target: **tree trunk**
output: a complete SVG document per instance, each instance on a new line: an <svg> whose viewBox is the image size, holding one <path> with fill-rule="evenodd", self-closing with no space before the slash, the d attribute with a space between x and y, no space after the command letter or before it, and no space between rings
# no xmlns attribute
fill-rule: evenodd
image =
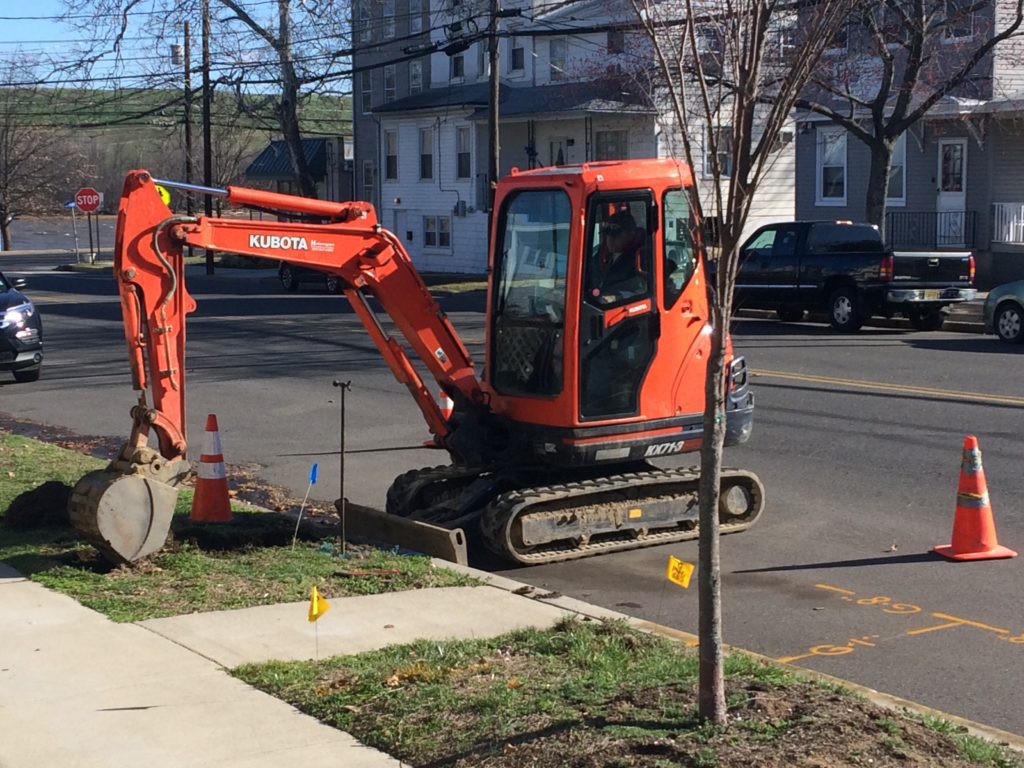
<svg viewBox="0 0 1024 768"><path fill-rule="evenodd" d="M12 249L10 237L10 224L11 220L8 214L5 210L0 209L0 251L8 251Z"/></svg>
<svg viewBox="0 0 1024 768"><path fill-rule="evenodd" d="M279 0L279 38L278 53L281 70L281 96L278 108L278 120L301 196L316 198L317 194L315 181L312 176L303 149L298 114L299 85L291 57L289 0Z"/></svg>
<svg viewBox="0 0 1024 768"><path fill-rule="evenodd" d="M720 281L718 299L710 309L713 328L705 387L706 402L703 421L704 438L701 450L701 474L699 486L699 558L698 579L699 601L699 680L698 709L700 720L722 726L727 722L724 686L720 562L720 540L718 512L720 479L725 431L725 399L724 380L726 351L725 338L729 322L728 297L722 297Z"/></svg>
<svg viewBox="0 0 1024 768"><path fill-rule="evenodd" d="M884 236L885 228L886 200L892 149L892 145L887 140L875 138L869 145L871 156L868 183L865 202L865 220L869 223L877 225Z"/></svg>

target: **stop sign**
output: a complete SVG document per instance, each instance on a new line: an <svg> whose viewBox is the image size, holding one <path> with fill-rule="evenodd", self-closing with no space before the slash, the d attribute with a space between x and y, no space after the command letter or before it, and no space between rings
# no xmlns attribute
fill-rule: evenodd
<svg viewBox="0 0 1024 768"><path fill-rule="evenodd" d="M83 187L75 194L75 203L80 210L86 213L91 213L96 211L100 206L101 200L101 196L99 192L93 188L89 187Z"/></svg>

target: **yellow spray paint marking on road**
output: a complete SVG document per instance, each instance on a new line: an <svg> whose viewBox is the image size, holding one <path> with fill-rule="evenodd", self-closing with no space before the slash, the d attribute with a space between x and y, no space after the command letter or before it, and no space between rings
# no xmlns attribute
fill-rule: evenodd
<svg viewBox="0 0 1024 768"><path fill-rule="evenodd" d="M771 378L798 381L804 383L824 384L855 389L865 389L902 394L910 394L958 400L968 400L985 403L1024 406L1024 397L989 394L889 383L829 377L811 374L755 369L750 372L753 377Z"/></svg>
<svg viewBox="0 0 1024 768"><path fill-rule="evenodd" d="M928 616L941 622L936 625L908 629L901 633L904 636L917 636L932 632L962 627L969 627L991 632L999 639L1014 644L1024 644L1024 631L1019 635L1011 635L1011 630L940 612L928 612ZM818 583L813 586L819 589L837 594L841 600L865 607L879 607L881 611L890 615L912 616L921 613L924 609L917 605L893 601L890 597L881 595L857 598L857 592L833 585ZM835 656L846 655L855 651L859 647L875 647L879 644L872 641L880 639L880 635L871 635L858 638L851 638L844 643L836 644L825 643L816 645L801 653L777 658L777 662L788 663L815 656Z"/></svg>
<svg viewBox="0 0 1024 768"><path fill-rule="evenodd" d="M946 623L934 626L912 630L909 630L905 633L912 636L919 635L934 631L961 626L969 626L997 633L1003 635L1009 635L1010 629L1003 629L942 613L930 613L931 617L946 621Z"/></svg>

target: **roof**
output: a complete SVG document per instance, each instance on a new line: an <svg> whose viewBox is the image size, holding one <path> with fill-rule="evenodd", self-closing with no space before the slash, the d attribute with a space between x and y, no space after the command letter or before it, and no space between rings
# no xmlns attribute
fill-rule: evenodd
<svg viewBox="0 0 1024 768"><path fill-rule="evenodd" d="M503 84L499 91L499 111L502 118L564 113L568 112L656 114L656 110L639 94L629 91L620 78L587 82L576 82L536 87L511 86ZM442 109L460 107L474 110L473 117L485 117L489 104L489 82L480 82L471 84L432 89L376 107L373 113L393 113Z"/></svg>
<svg viewBox="0 0 1024 768"><path fill-rule="evenodd" d="M294 175L284 140L273 140L245 170L246 177L251 180L271 180ZM327 138L308 138L302 140L303 153L313 178L322 178L326 176Z"/></svg>

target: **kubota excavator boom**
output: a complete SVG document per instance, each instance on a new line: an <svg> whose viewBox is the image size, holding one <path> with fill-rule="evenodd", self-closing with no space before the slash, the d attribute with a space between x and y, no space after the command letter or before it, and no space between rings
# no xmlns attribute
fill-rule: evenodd
<svg viewBox="0 0 1024 768"><path fill-rule="evenodd" d="M72 493L71 516L76 527L112 561L133 561L159 550L166 539L178 487L189 477L185 431L185 316L196 308L184 282L183 249L192 246L309 266L339 277L345 294L396 378L408 387L438 445L448 450L453 465L410 472L396 479L388 493L387 511L412 521L477 530L492 551L522 563L547 562L696 536L697 472L650 467L649 458L695 450L701 444L704 378L709 345L707 292L688 167L672 160L596 164L513 174L499 183L491 244L486 379L478 379L467 350L423 282L398 238L379 225L373 206L362 202L328 202L236 187L194 190L222 195L230 203L309 217L316 221L263 221L175 215L161 202L149 173L135 170L126 177L117 224L115 266L134 385L140 393L129 440L109 468L85 476ZM754 474L733 469L723 474L721 513L724 532L748 528L763 509L763 488ZM753 405L742 357L730 360L727 445L749 436ZM629 289L610 290L598 278L610 271L602 234L627 224L631 244ZM456 405L446 418L400 341L385 332L365 297L373 296L427 371ZM152 429L158 449L147 444Z"/></svg>

